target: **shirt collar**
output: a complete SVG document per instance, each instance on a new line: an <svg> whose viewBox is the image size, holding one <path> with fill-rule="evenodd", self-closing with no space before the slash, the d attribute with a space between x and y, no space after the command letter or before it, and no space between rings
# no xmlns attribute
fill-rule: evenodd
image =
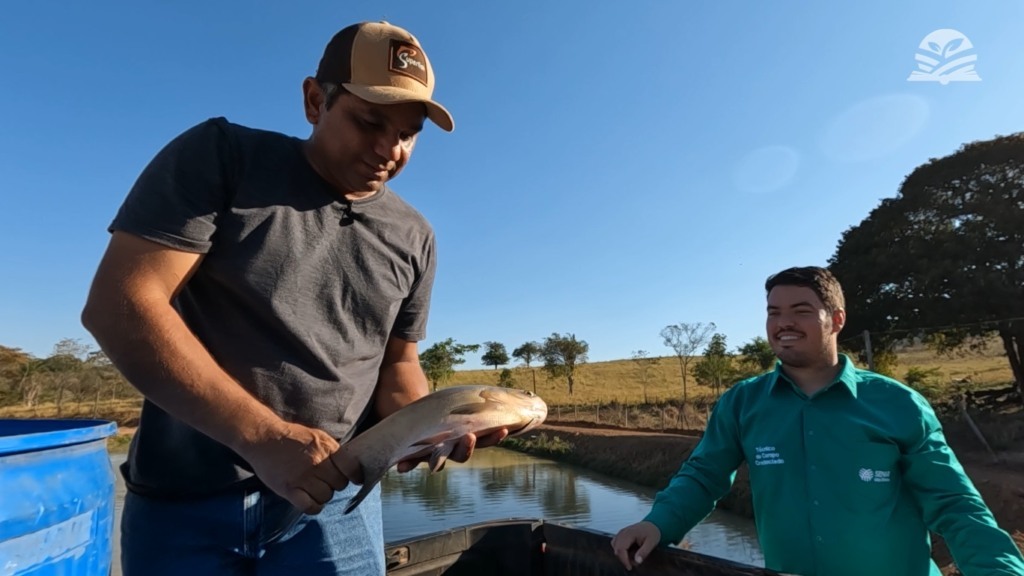
<svg viewBox="0 0 1024 576"><path fill-rule="evenodd" d="M827 386L821 390L826 390L836 385L843 385L854 399L857 399L859 378L856 368L850 358L845 354L838 354L840 370L835 379ZM781 381L795 388L797 386L782 372L782 361L776 360L775 369L770 377L769 388L773 391Z"/></svg>

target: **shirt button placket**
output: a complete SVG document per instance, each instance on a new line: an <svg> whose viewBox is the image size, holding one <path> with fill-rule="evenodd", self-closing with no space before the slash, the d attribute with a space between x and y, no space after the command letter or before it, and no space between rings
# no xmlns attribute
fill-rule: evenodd
<svg viewBox="0 0 1024 576"><path fill-rule="evenodd" d="M822 530L827 524L821 516L822 512L818 495L822 481L818 473L819 448L815 433L816 423L810 402L804 408L802 415L805 434L804 441L807 471L806 475L807 479L808 494L812 505L809 515L809 521L812 532L810 537L815 549L814 556L816 565L820 565L821 548L823 544Z"/></svg>

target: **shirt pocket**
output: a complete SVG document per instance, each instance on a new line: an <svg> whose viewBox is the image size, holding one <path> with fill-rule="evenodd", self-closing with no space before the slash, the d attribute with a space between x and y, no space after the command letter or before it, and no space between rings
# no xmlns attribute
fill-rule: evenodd
<svg viewBox="0 0 1024 576"><path fill-rule="evenodd" d="M900 490L900 475L899 468L900 452L898 447L891 443L855 443L849 447L848 457L842 459L837 469L838 476L835 483L840 506L853 514L874 514L894 506Z"/></svg>

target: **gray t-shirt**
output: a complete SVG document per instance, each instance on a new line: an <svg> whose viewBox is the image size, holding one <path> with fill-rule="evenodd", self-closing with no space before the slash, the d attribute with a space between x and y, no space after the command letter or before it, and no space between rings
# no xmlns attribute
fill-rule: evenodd
<svg viewBox="0 0 1024 576"><path fill-rule="evenodd" d="M424 338L436 262L434 233L424 217L388 188L364 200L345 202L312 168L302 152L302 141L282 134L247 128L216 117L193 127L170 142L143 171L110 226L180 250L205 254L200 267L174 303L187 325L230 375L286 420L322 429L345 442L370 413L378 372L389 334L413 342ZM183 496L207 494L253 478L250 467L235 453L146 401L123 473L131 489L156 496Z"/></svg>

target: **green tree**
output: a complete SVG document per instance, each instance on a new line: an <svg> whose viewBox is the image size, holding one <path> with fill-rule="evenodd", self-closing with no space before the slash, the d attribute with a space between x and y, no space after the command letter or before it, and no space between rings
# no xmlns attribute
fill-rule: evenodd
<svg viewBox="0 0 1024 576"><path fill-rule="evenodd" d="M941 370L937 367L927 369L916 366L910 366L903 377L903 383L919 392L932 402L939 400L942 389L941 383L942 377Z"/></svg>
<svg viewBox="0 0 1024 576"><path fill-rule="evenodd" d="M520 359L531 373L533 384L533 391L536 395L536 374L530 365L533 361L541 356L542 348L540 344L531 341L523 344L516 348L512 353L513 357Z"/></svg>
<svg viewBox="0 0 1024 576"><path fill-rule="evenodd" d="M739 355L739 362L742 366L744 375L753 376L760 372L764 372L771 369L775 364L775 353L768 342L768 339L763 336L756 336L754 339L740 346L736 351Z"/></svg>
<svg viewBox="0 0 1024 576"><path fill-rule="evenodd" d="M20 392L25 381L30 375L32 370L38 361L31 355L18 348L11 348L0 345L0 405L9 405L17 403L20 399Z"/></svg>
<svg viewBox="0 0 1024 576"><path fill-rule="evenodd" d="M642 391L643 401L645 404L649 402L647 391L647 386L651 372L655 366L659 365L661 359L657 357L650 357L648 352L644 350L638 350L631 353L631 359L642 386Z"/></svg>
<svg viewBox="0 0 1024 576"><path fill-rule="evenodd" d="M46 367L53 376L53 380L56 390L56 414L58 418L62 416L63 403L67 389L71 386L80 387L86 359L92 351L91 347L77 339L66 338L59 341L54 347L52 355L46 361ZM80 398L82 390L76 389L76 398Z"/></svg>
<svg viewBox="0 0 1024 576"><path fill-rule="evenodd" d="M496 371L498 366L506 365L510 359L504 344L497 342L488 341L484 343L486 350L481 359L484 365L493 366Z"/></svg>
<svg viewBox="0 0 1024 576"><path fill-rule="evenodd" d="M25 365L23 374L18 383L17 388L24 406L29 407L35 406L41 400L44 384L44 376L49 371L48 364L48 359L43 359L33 358Z"/></svg>
<svg viewBox="0 0 1024 576"><path fill-rule="evenodd" d="M477 344L458 344L451 337L443 341L435 343L420 354L420 362L425 374L432 384L435 392L439 386L445 385L454 373L454 367L465 362L463 356L468 353L475 352L481 347Z"/></svg>
<svg viewBox="0 0 1024 576"><path fill-rule="evenodd" d="M1024 243L1024 132L965 145L953 154L918 166L902 183L896 197L884 199L861 223L845 231L828 266L843 284L849 310L845 334L856 336L869 329L875 358L903 338L919 337L942 351L953 351L995 331L1003 345L1023 403L1024 399ZM863 350L863 343L852 337L852 348Z"/></svg>
<svg viewBox="0 0 1024 576"><path fill-rule="evenodd" d="M707 343L710 336L717 327L714 323L705 324L699 323L682 323L666 326L660 333L664 341L665 346L672 348L679 361L683 388L683 403L688 401L687 380L688 366L695 352Z"/></svg>
<svg viewBox="0 0 1024 576"><path fill-rule="evenodd" d="M515 387L515 382L512 370L505 368L501 371L498 382L498 386L507 388L511 388Z"/></svg>
<svg viewBox="0 0 1024 576"><path fill-rule="evenodd" d="M84 378L93 396L93 416L98 415L101 398L106 393L111 401L117 400L118 391L128 386L127 382L102 350L97 350L89 353L84 363L86 373Z"/></svg>
<svg viewBox="0 0 1024 576"><path fill-rule="evenodd" d="M728 352L725 335L716 332L712 337L701 358L694 366L694 375L700 383L711 387L716 395L720 395L727 382L733 378L735 373L732 355Z"/></svg>
<svg viewBox="0 0 1024 576"><path fill-rule="evenodd" d="M577 376L579 366L586 363L589 349L588 343L582 340L578 340L574 334L559 335L553 332L543 343L541 355L545 364L544 368L552 378L566 378L568 386L568 394L573 396L575 380Z"/></svg>

